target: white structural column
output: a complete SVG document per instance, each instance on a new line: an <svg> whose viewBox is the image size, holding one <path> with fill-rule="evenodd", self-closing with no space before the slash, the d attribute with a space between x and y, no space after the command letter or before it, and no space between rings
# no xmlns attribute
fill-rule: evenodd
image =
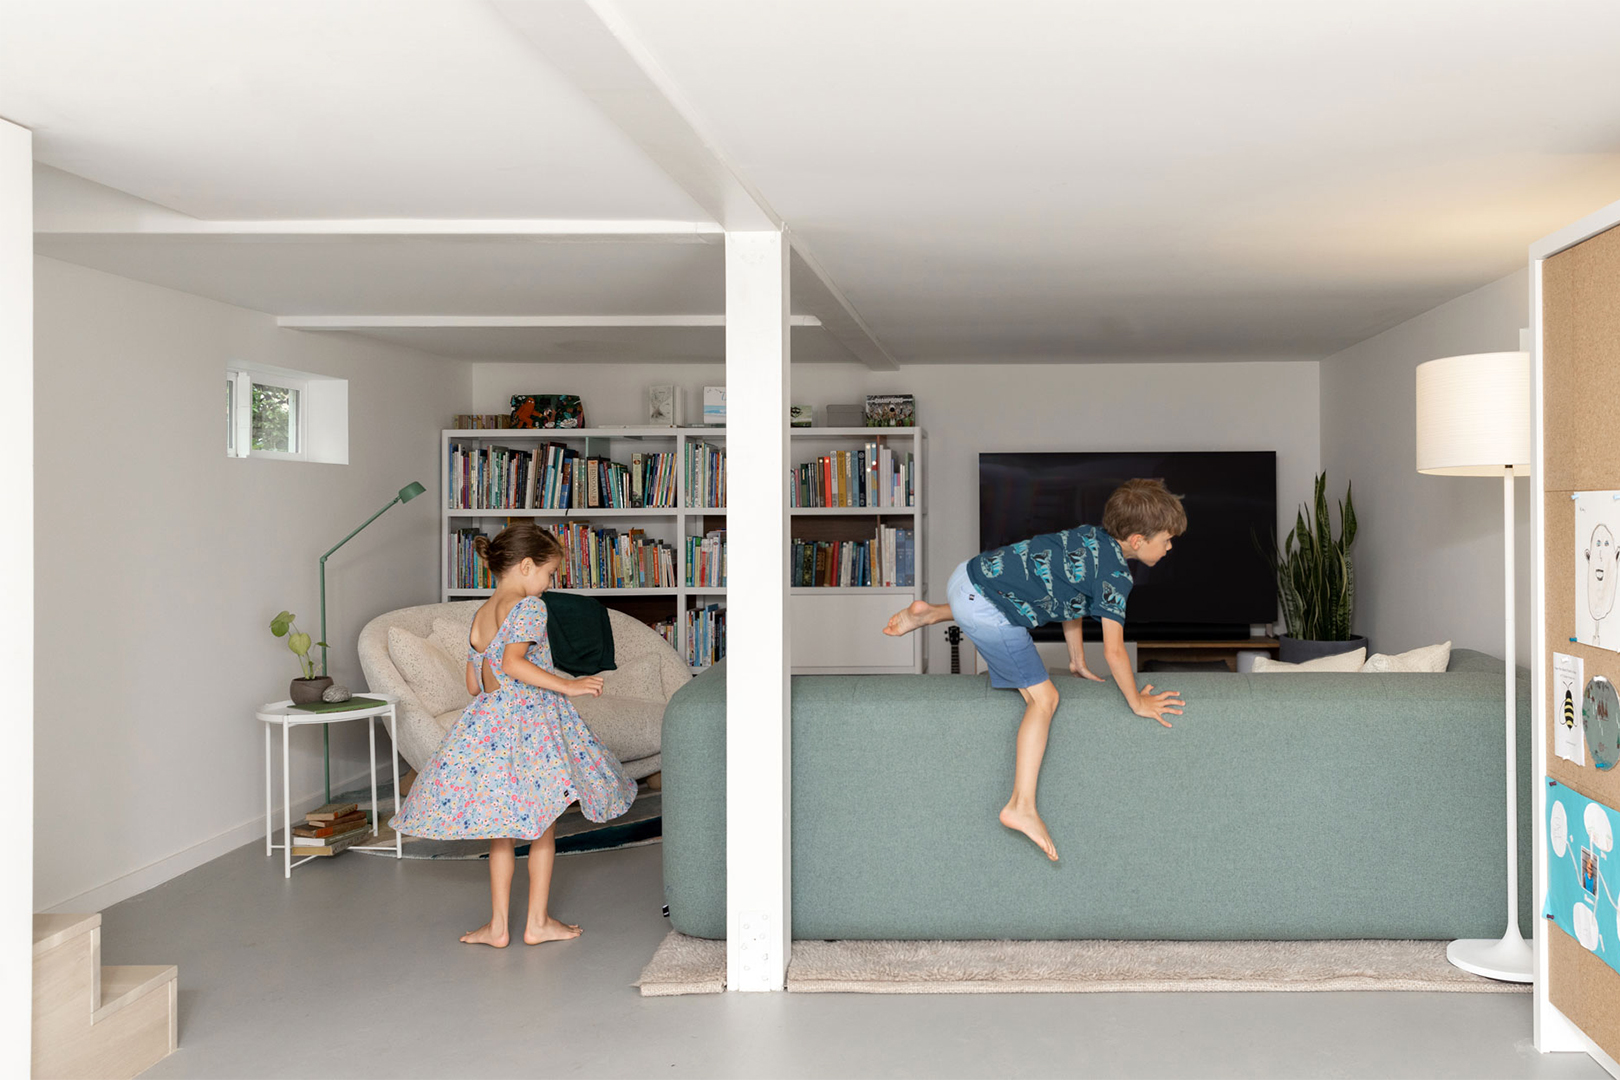
<svg viewBox="0 0 1620 1080"><path fill-rule="evenodd" d="M790 793L790 694L787 627L789 522L784 483L789 465L789 248L783 231L729 232L726 238L726 350L728 507L727 762L727 986L732 991L783 990L791 940Z"/></svg>
<svg viewBox="0 0 1620 1080"><path fill-rule="evenodd" d="M33 269L31 132L0 119L0 389L0 459L8 463L7 527L0 535L0 676L8 690L11 774L0 788L0 818L9 822L14 848L0 890L0 925L6 928L0 959L0 1075L29 1076L32 975L32 935L22 930L32 922L34 648L33 489Z"/></svg>

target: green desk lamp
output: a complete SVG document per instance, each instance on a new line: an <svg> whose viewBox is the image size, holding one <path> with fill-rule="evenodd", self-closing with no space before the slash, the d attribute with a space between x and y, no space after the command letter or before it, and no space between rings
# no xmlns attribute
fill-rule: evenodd
<svg viewBox="0 0 1620 1080"><path fill-rule="evenodd" d="M406 503L425 492L424 486L418 482L412 482L399 490L397 496L346 536L320 557L320 594L321 616L320 642L321 654L321 675L328 676L327 661L327 648L326 591L325 573L327 559L351 539L397 503ZM332 801L330 782L330 725L323 725L323 746L325 758L325 800L328 804Z"/></svg>

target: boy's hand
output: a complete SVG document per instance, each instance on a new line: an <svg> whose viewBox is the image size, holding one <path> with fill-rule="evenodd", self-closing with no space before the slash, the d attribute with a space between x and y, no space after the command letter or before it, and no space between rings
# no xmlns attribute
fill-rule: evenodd
<svg viewBox="0 0 1620 1080"><path fill-rule="evenodd" d="M1146 684L1140 692L1140 708L1136 711L1139 716L1155 720L1167 728L1174 726L1164 718L1165 714L1182 715L1184 703L1177 691L1165 691L1153 694L1153 684Z"/></svg>
<svg viewBox="0 0 1620 1080"><path fill-rule="evenodd" d="M1106 681L1104 678L1090 671L1082 660L1071 659L1069 667L1071 673L1093 681L1101 682Z"/></svg>
<svg viewBox="0 0 1620 1080"><path fill-rule="evenodd" d="M602 677L597 675L574 678L565 692L569 697L588 696L599 697L604 684Z"/></svg>

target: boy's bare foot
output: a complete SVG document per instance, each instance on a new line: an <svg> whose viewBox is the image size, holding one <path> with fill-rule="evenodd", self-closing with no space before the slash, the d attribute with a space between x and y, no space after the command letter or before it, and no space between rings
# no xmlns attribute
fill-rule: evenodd
<svg viewBox="0 0 1620 1080"><path fill-rule="evenodd" d="M554 918L549 917L542 923L537 925L531 922L526 927L523 937L525 944L535 945L548 941L569 939L577 937L583 932L579 925L565 924Z"/></svg>
<svg viewBox="0 0 1620 1080"><path fill-rule="evenodd" d="M1009 805L1000 812L999 819L1004 826L1024 833L1044 852L1051 861L1058 861L1058 854L1054 844L1041 818L1033 810L1027 811L1019 810Z"/></svg>
<svg viewBox="0 0 1620 1080"><path fill-rule="evenodd" d="M459 940L464 943L488 945L497 948L505 948L509 942L509 933L505 926L496 927L492 922L476 930L461 936Z"/></svg>
<svg viewBox="0 0 1620 1080"><path fill-rule="evenodd" d="M924 625L923 619L932 611L932 605L922 600L918 600L891 617L883 632L889 636L902 636Z"/></svg>

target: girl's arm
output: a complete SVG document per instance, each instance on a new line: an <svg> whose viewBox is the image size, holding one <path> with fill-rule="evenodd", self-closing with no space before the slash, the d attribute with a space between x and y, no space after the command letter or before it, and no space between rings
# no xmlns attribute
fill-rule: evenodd
<svg viewBox="0 0 1620 1080"><path fill-rule="evenodd" d="M469 660L465 666L465 685L470 695L478 696L483 690L473 663Z"/></svg>
<svg viewBox="0 0 1620 1080"><path fill-rule="evenodd" d="M1135 673L1131 670L1129 656L1124 643L1122 624L1106 617L1101 620L1103 630L1105 658L1117 684L1133 712L1145 718L1153 719L1166 727L1172 726L1164 714L1181 715L1184 703L1176 691L1164 691L1154 695L1152 683L1145 685L1139 695L1136 685Z"/></svg>
<svg viewBox="0 0 1620 1080"><path fill-rule="evenodd" d="M515 642L505 646L502 659L502 669L516 680L538 688L569 696L600 696L603 685L602 677L593 675L574 679L552 673L528 661L526 655L530 642Z"/></svg>

